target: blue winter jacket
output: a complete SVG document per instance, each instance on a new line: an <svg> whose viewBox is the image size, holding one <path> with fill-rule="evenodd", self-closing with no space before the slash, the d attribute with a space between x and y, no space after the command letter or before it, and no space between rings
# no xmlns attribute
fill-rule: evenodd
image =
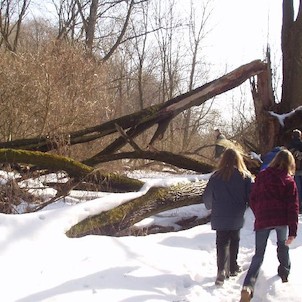
<svg viewBox="0 0 302 302"><path fill-rule="evenodd" d="M243 177L236 168L229 181L224 181L214 173L209 180L202 197L205 205L207 209L211 209L211 225L213 230L238 230L242 228L244 221L244 214L248 204L252 180L250 176Z"/></svg>
<svg viewBox="0 0 302 302"><path fill-rule="evenodd" d="M263 157L263 162L260 168L260 170L263 170L267 168L270 163L276 155L278 152L282 150L282 147L276 146L278 147L273 148L270 152L266 153Z"/></svg>

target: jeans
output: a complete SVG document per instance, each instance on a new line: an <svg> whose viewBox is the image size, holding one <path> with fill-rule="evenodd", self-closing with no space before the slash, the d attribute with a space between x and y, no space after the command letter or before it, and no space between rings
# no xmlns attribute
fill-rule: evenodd
<svg viewBox="0 0 302 302"><path fill-rule="evenodd" d="M217 258L217 262L218 272L225 272L228 276L229 272L235 272L238 268L237 261L237 257L239 248L240 234L240 230L232 230L222 231L216 230L216 242Z"/></svg>
<svg viewBox="0 0 302 302"><path fill-rule="evenodd" d="M255 285L256 281L263 261L269 235L271 230L275 229L277 236L277 256L280 263L278 269L278 275L288 277L290 270L289 247L284 243L287 238L287 232L288 226L279 226L273 228L257 230L255 233L255 237L256 245L255 253L244 281L243 286L248 286L253 292Z"/></svg>

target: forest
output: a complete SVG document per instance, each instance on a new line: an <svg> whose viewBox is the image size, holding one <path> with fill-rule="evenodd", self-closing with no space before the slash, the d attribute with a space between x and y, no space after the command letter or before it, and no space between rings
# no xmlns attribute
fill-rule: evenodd
<svg viewBox="0 0 302 302"><path fill-rule="evenodd" d="M17 182L1 188L0 210L4 213L15 213L15 207L20 201L20 197L31 203L30 211L38 211L61 196L66 196L71 189L123 192L140 189L144 183L127 177L125 172L136 169L170 170L175 173L186 170L196 173L209 173L215 169L213 154L215 143L213 131L216 126L222 129L230 142L243 153L249 168L256 174L260 164L249 157L250 151L262 155L276 145L286 145L289 134L295 128L301 128L301 60L302 36L299 30L301 21L301 5L295 15L293 1L283 1L281 41L282 49L282 92L281 101L276 99L274 71L269 44L264 58L257 58L223 74L211 74L211 66L204 56L207 38L211 33L211 18L214 13L214 0L191 1L186 14L180 14L182 1L138 0L90 0L84 1L74 0L50 1L46 15L46 7L29 0L1 0L0 79L1 83L0 142L0 160L4 169L21 173L23 179L51 172L64 172L70 177L67 183L46 184L57 189L56 199L42 200L29 194L29 189L19 188ZM70 232L70 236L79 236L90 233L114 235L128 229L134 223L150 215L169 209L200 202L205 184L193 184L188 187L156 188L148 193L143 199L133 200L129 204L83 222ZM249 85L248 98L244 93L235 96L226 104L217 104L220 95L245 83ZM272 113L281 114L291 113L282 127ZM230 111L229 118L225 118L222 111ZM204 222L192 221L185 227Z"/></svg>

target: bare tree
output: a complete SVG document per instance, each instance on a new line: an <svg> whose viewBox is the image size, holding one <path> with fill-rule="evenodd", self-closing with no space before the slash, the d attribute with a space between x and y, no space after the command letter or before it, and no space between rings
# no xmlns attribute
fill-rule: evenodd
<svg viewBox="0 0 302 302"><path fill-rule="evenodd" d="M58 38L69 38L73 40L82 41L87 48L87 52L91 54L95 53L102 54L103 61L107 61L117 49L118 47L123 41L129 25L131 15L133 15L134 7L144 2L148 2L150 0L111 0L107 1L91 0L84 1L74 0L64 0L57 4L57 1L53 0L59 19L59 33Z"/></svg>
<svg viewBox="0 0 302 302"><path fill-rule="evenodd" d="M210 0L197 6L201 6L201 12L195 7L193 2L191 0L190 9L190 13L188 25L189 38L190 42L190 46L188 51L191 57L189 76L188 91L190 91L194 88L195 84L196 77L203 78L205 79L205 72L202 74L200 74L203 68L199 61L200 59L200 52L201 44L207 33L207 24L212 12L210 6L211 1ZM184 151L188 150L194 136L197 132L200 127L200 121L204 120L205 117L208 111L203 105L202 107L198 108L199 114L195 114L191 108L184 112L183 119L183 131L182 150ZM199 18L196 18L198 14Z"/></svg>
<svg viewBox="0 0 302 302"><path fill-rule="evenodd" d="M79 14L76 3L74 0L61 0L58 4L56 0L52 0L54 6L56 10L58 17L58 32L57 39L67 39L69 35L71 40L76 40L77 34L77 26Z"/></svg>
<svg viewBox="0 0 302 302"><path fill-rule="evenodd" d="M141 35L137 31L135 22L133 19L132 25L134 36L135 38L132 40L135 52L136 52L137 60L137 76L138 98L139 108L141 111L144 107L144 93L143 88L144 84L143 81L144 67L146 56L147 35ZM147 3L146 5L142 4L142 20L139 20L141 24L140 29L141 27L141 31L147 32L148 30L148 19L149 17L148 12L149 8Z"/></svg>
<svg viewBox="0 0 302 302"><path fill-rule="evenodd" d="M83 22L83 27L85 31L85 43L87 48L89 52L92 52L94 40L96 24L97 22L97 18L98 10L99 0L91 0L91 2L89 10L89 14L88 18L85 18L82 6L79 0L76 0L77 6Z"/></svg>
<svg viewBox="0 0 302 302"><path fill-rule="evenodd" d="M163 1L156 1L155 14L154 18L155 20L155 28L159 28L159 30L155 32L156 42L158 46L159 65L160 83L160 101L163 102L167 99L169 99L176 95L179 90L180 70L179 71L180 63L180 42L178 39L176 32L181 25L180 20L176 13L175 0ZM169 126L169 130L167 134L169 139L171 151L175 148L175 144L174 137L175 131L178 127L173 122L167 121L167 123L163 123L159 126L158 131L161 132ZM151 141L149 145L153 147L153 141ZM159 137L162 138L161 134Z"/></svg>
<svg viewBox="0 0 302 302"><path fill-rule="evenodd" d="M27 11L28 7L30 3L30 0L4 0L0 2L0 31L1 35L0 40L0 45L9 51L16 52L20 34L22 22Z"/></svg>

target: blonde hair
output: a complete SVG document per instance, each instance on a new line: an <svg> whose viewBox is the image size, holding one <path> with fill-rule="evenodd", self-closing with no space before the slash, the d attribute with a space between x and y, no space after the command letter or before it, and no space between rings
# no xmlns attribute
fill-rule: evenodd
<svg viewBox="0 0 302 302"><path fill-rule="evenodd" d="M251 174L248 170L244 162L242 155L237 150L233 149L226 149L224 152L218 165L218 168L214 175L219 177L226 181L230 179L235 169L237 169L241 175L245 178L251 175Z"/></svg>
<svg viewBox="0 0 302 302"><path fill-rule="evenodd" d="M268 166L271 167L281 170L285 170L288 174L293 175L295 174L295 171L296 167L295 160L292 154L289 150L284 149L284 150L279 151L271 162Z"/></svg>

